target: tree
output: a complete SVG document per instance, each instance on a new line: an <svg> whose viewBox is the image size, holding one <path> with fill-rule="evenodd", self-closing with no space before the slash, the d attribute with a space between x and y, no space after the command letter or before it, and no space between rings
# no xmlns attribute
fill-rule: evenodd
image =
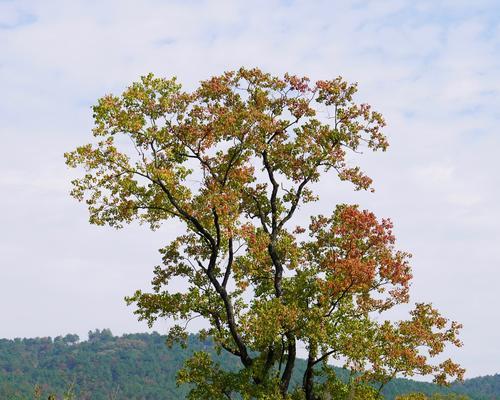
<svg viewBox="0 0 500 400"><path fill-rule="evenodd" d="M200 316L208 322L208 328L199 333L212 337L219 349L231 353L241 361L240 371L224 370L205 353L196 353L179 373L179 381L194 384L190 399L234 398L236 392L247 398L320 398L334 380L327 362L339 358L353 371L353 382L376 381L382 384L395 375L434 374L436 382L463 375L463 370L451 360L436 364L430 359L441 353L447 343L461 345L457 337L460 325L444 318L428 304L417 304L408 321L379 322L372 317L409 300L410 269L408 253L396 250L391 220L378 220L375 215L354 205L339 204L330 216L313 216L308 226L294 226L300 205L318 200L311 186L325 176L353 183L355 190L371 190L372 180L348 161L349 154L363 149L384 150L389 146L382 132L385 123L381 114L353 100L358 87L339 78L311 83L308 78L286 74L278 78L257 69L242 69L205 80L192 92L183 91L176 80L144 76L120 96L108 95L100 99L94 109L96 143L84 145L65 155L69 167L84 167L85 175L73 181L72 196L88 205L91 223L119 228L135 220L157 229L172 217L184 223L185 232L161 249L163 263L155 268L152 293L137 292L126 301L137 305L136 314L151 325L158 318L169 317L179 321L168 333L172 341L185 339L188 321ZM307 347L307 367L299 387L290 385L299 342ZM172 281L182 277L188 288L180 291ZM354 399L354 390L346 395Z"/></svg>
<svg viewBox="0 0 500 400"><path fill-rule="evenodd" d="M95 329L95 331L89 331L88 334L89 342L101 342L110 341L113 337L113 335L110 329L103 329L102 331L98 329Z"/></svg>
<svg viewBox="0 0 500 400"><path fill-rule="evenodd" d="M63 342L67 344L72 344L70 345L77 343L80 339L78 335L76 334L66 334L62 339Z"/></svg>

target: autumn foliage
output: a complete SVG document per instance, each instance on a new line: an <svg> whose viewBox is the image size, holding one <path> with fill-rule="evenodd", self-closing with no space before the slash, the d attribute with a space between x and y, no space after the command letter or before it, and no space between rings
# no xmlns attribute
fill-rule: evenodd
<svg viewBox="0 0 500 400"><path fill-rule="evenodd" d="M87 203L91 223L119 228L135 220L157 229L172 217L183 222L186 231L160 250L163 263L155 268L152 293L137 292L127 300L136 305L139 318L153 324L156 319L168 317L179 322L170 329L170 340L183 340L190 319L200 316L208 325L200 334L211 336L219 348L239 358L242 368L238 371L224 371L204 353L196 353L179 373L179 382L193 384L190 399L231 399L237 392L245 398L288 399L326 399L339 387L327 364L337 359L354 372L347 398L376 398L378 392L362 382L384 383L396 375L433 374L438 383L463 375L463 370L450 360L433 363L432 359L443 351L446 344L461 345L457 338L459 324L447 320L428 304L417 304L407 320L396 322L384 321L379 314L408 301L411 276L408 253L396 249L392 223L354 205L338 204L330 216L313 215L308 226L297 226L296 219L300 205L318 200L311 187L323 177L350 182L356 190L371 190L372 180L349 161L349 154L363 149L386 150L388 144L382 130L385 125L383 117L368 105L354 102L357 87L340 78L312 83L308 78L289 75L276 77L256 69L242 69L205 80L192 92L183 91L175 79L161 79L149 74L128 88L121 96L107 95L94 108L94 144L84 145L65 155L69 167L83 167L85 173L73 182L72 196ZM290 385L299 343L307 348L307 366L300 387ZM180 277L184 284L182 291L176 285Z"/></svg>

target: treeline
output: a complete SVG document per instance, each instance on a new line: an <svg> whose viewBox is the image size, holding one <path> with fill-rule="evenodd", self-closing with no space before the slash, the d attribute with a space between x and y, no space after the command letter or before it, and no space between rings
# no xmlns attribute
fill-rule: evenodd
<svg viewBox="0 0 500 400"><path fill-rule="evenodd" d="M238 359L225 354L217 355L209 340L201 341L195 336L189 336L187 348L176 346L169 348L165 345L166 338L158 333L146 334L127 334L120 337L113 336L109 329L89 331L89 339L81 342L76 334L49 338L16 339L12 340L0 339L0 399L19 400L32 399L37 397L47 399L48 394L54 394L60 400L65 394L76 399L108 400L115 399L160 400L183 399L189 388L176 386L176 373L182 367L184 360L196 351L207 351L226 368L239 368ZM392 400L398 395L413 392L420 392L429 395L436 393L447 394L453 392L466 395L475 400L487 400L500 399L500 375L467 380L450 388L441 388L433 384L401 379L397 379L387 385L383 391L385 399ZM295 384L299 384L299 377L304 368L304 361L299 361ZM340 378L345 379L348 372L338 368L337 372Z"/></svg>

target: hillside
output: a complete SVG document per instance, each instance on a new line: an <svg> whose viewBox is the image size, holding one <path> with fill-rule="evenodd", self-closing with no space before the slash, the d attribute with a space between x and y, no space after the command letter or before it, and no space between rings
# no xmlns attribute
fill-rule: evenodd
<svg viewBox="0 0 500 400"><path fill-rule="evenodd" d="M0 399L19 400L32 399L35 387L39 385L45 393L55 393L60 397L68 388L72 388L78 399L100 400L119 399L157 400L183 399L187 391L187 387L177 387L175 383L175 375L185 359L194 351L205 350L210 352L229 368L238 368L238 361L233 357L216 355L209 342L200 342L196 336L190 336L187 350L177 346L169 350L165 345L165 337L156 333L148 334L129 334L119 337L113 336L109 330L89 332L89 340L80 342L75 334L53 338L16 339L12 340L0 339ZM440 388L432 384L402 379L397 379L386 386L384 394L390 400L397 394L419 391L429 394L437 392L445 393L454 392L466 394L473 400L485 400L500 399L500 375L496 375L468 380L461 384L453 386L452 390ZM347 373L339 368L338 374L343 377ZM299 372L303 367L303 362L298 363ZM298 374L294 383L300 382Z"/></svg>

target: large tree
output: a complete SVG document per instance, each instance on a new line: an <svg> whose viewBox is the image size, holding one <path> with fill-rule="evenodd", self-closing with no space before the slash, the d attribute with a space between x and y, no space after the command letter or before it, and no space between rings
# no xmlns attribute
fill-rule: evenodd
<svg viewBox="0 0 500 400"><path fill-rule="evenodd" d="M318 399L339 387L327 364L337 358L353 372L353 381L345 396L369 398L357 381L385 382L395 375L433 374L437 382L462 375L463 370L450 360L433 363L432 358L442 352L448 342L460 346L457 336L459 325L444 318L428 304L417 304L407 320L397 322L383 321L379 314L409 300L410 269L408 253L396 250L390 219L377 219L374 214L354 205L338 204L329 216L315 215L306 226L297 226L297 213L302 204L318 200L311 187L325 177L332 186L335 176L352 184L355 190L371 190L372 180L350 161L348 154L366 149L385 150L389 144L381 131L385 124L382 115L366 104L355 103L356 86L338 78L311 83L309 79L288 74L278 78L257 69L242 69L203 81L195 91L183 91L175 79L162 79L147 74L123 92L122 96L106 95L94 106L94 142L65 155L69 167L83 166L85 174L73 182L72 196L87 203L92 224L117 227L138 220L155 230L171 218L184 223L185 231L162 249L163 263L155 268L152 293L137 292L127 300L137 306L136 313L151 324L158 318L169 317L179 322L170 329L171 340L183 340L188 322L199 315L208 323L200 335L210 336L221 351L228 351L241 361L240 371L225 371L204 353L197 353L179 373L179 381L194 384L190 399L234 398L237 392L245 398L287 399L292 398ZM307 366L300 385L291 385L299 342L306 347Z"/></svg>

